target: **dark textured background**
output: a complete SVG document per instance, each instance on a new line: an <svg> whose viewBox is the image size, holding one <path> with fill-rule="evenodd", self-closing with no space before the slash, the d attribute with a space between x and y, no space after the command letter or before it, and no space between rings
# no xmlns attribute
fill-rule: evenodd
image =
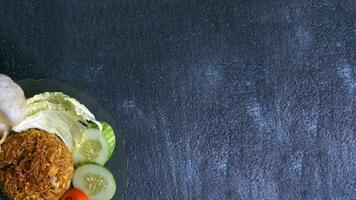
<svg viewBox="0 0 356 200"><path fill-rule="evenodd" d="M0 5L0 72L8 74L16 80L24 78L44 78L53 79L73 85L97 98L106 108L111 110L122 130L126 141L129 160L129 187L125 198L130 200L159 199L334 199L342 200L356 199L356 96L356 0L297 1L293 0L280 1L168 0L73 0L69 1L59 0L25 1L1 0Z"/></svg>

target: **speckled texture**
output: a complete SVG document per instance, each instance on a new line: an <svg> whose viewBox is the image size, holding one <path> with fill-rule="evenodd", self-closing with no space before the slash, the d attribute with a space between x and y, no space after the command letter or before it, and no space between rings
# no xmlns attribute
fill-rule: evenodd
<svg viewBox="0 0 356 200"><path fill-rule="evenodd" d="M356 136L355 132L356 44L356 0L293 1L263 1L161 0L145 1L141 0L45 1L0 1L0 71L16 79L29 78L50 78L71 84L94 96L113 112L126 140L129 159L129 188L125 199L281 199L356 199Z"/></svg>

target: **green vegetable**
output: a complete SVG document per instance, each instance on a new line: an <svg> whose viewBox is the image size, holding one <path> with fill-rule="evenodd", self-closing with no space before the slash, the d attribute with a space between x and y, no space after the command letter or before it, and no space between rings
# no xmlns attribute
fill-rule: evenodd
<svg viewBox="0 0 356 200"><path fill-rule="evenodd" d="M98 129L90 128L91 129L86 129L81 142L75 149L73 152L73 160L75 165L81 164L84 163L96 163L102 165L104 165L108 159L109 153L109 146L105 138L100 132Z"/></svg>
<svg viewBox="0 0 356 200"><path fill-rule="evenodd" d="M109 160L113 153L115 149L116 144L116 140L114 131L110 125L106 122L101 121L100 123L102 124L102 129L101 133L105 138L108 144L109 152L107 160ZM85 128L94 128L98 129L98 128L97 124L93 123L89 123L87 127Z"/></svg>
<svg viewBox="0 0 356 200"><path fill-rule="evenodd" d="M26 117L22 122L13 128L14 131L19 132L24 131L30 128L38 128L58 135L71 150L77 147L81 142L85 129L84 125L94 122L100 131L103 129L102 124L96 120L94 116L84 105L80 104L77 100L66 95L60 92L44 92L36 95L26 101L27 104Z"/></svg>
<svg viewBox="0 0 356 200"><path fill-rule="evenodd" d="M17 132L21 132L27 130L31 128L36 128L44 130L50 133L53 133L58 135L68 147L71 151L75 145L81 143L83 133L85 129L83 125L78 122L79 117L71 113L67 112L60 111L54 110L43 110L45 111L38 112L32 115L27 117L19 124L13 127L12 129Z"/></svg>
<svg viewBox="0 0 356 200"><path fill-rule="evenodd" d="M113 153L115 148L116 142L114 130L112 128L109 124L105 122L101 122L103 126L103 128L101 132L101 134L105 137L108 144L109 152L107 160L109 160Z"/></svg>
<svg viewBox="0 0 356 200"><path fill-rule="evenodd" d="M85 123L88 121L92 121L98 126L101 131L102 127L101 123L97 121L92 113L83 105L75 99L70 97L66 95L61 92L47 92L41 93L36 95L31 98L27 99L27 107L26 116L30 116L38 112L46 110L53 110L69 112L79 117L80 120Z"/></svg>
<svg viewBox="0 0 356 200"><path fill-rule="evenodd" d="M90 200L108 200L112 199L115 193L116 189L116 185L115 180L113 176L109 170L104 167L94 164L86 164L77 168L74 173L73 180L73 186L79 189L84 192L89 196Z"/></svg>
<svg viewBox="0 0 356 200"><path fill-rule="evenodd" d="M86 128L94 128L99 129L98 125L96 123L90 122L92 123L88 123L86 126Z"/></svg>

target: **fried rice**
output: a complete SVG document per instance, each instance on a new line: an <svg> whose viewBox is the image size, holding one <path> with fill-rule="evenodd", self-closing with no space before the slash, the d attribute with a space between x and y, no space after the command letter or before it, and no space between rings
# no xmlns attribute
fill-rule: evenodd
<svg viewBox="0 0 356 200"><path fill-rule="evenodd" d="M12 133L1 146L0 159L0 188L10 199L17 200L58 200L69 187L73 174L73 163L71 153L64 143L56 136L41 130L31 129L21 133Z"/></svg>

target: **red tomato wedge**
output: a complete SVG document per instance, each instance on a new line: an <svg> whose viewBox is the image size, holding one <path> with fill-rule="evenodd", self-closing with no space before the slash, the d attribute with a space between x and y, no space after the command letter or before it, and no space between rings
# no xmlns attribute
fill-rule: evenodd
<svg viewBox="0 0 356 200"><path fill-rule="evenodd" d="M89 200L88 196L83 192L81 190L74 188L72 188L70 189L64 193L64 194L61 198L60 200Z"/></svg>

